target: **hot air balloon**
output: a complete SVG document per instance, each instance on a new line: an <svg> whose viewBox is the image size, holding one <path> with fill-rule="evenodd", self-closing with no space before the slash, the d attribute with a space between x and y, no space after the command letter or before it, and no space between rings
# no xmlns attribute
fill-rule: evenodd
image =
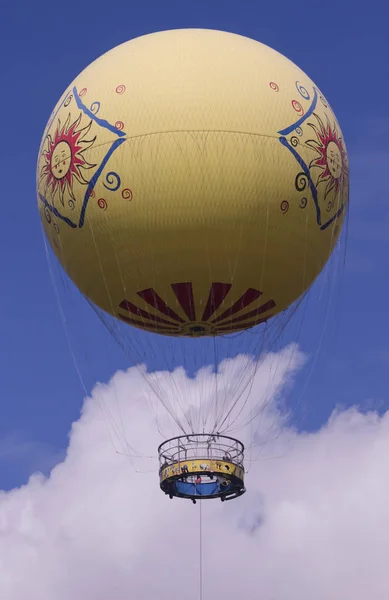
<svg viewBox="0 0 389 600"><path fill-rule="evenodd" d="M258 41L222 31L189 29L148 34L118 46L93 62L71 83L55 107L44 131L37 166L38 207L47 239L65 272L104 320L109 316L125 325L129 338L138 330L139 338L167 338L188 344L213 343L251 330L259 331L300 301L322 270L339 239L348 203L348 159L342 133L329 103L314 82L290 60ZM161 489L171 497L231 499L244 493L244 445L227 434L223 425L237 399L235 386L201 432L189 425L159 448Z"/></svg>

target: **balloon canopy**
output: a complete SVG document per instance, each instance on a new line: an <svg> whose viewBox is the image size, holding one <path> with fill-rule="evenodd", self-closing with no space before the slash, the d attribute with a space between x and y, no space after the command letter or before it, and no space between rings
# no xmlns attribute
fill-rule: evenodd
<svg viewBox="0 0 389 600"><path fill-rule="evenodd" d="M173 336L214 336L250 328L285 310L308 289L327 261L338 239L348 199L347 153L339 125L325 97L307 75L281 54L254 40L218 31L192 29L167 31L143 36L114 48L87 67L66 90L49 119L40 148L37 171L38 203L44 229L57 258L81 292L98 307L131 325L153 332Z"/></svg>

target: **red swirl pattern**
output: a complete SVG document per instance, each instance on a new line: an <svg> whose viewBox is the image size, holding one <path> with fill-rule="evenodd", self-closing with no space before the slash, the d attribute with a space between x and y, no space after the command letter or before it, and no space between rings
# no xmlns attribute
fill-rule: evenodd
<svg viewBox="0 0 389 600"><path fill-rule="evenodd" d="M293 109L301 116L305 115L304 114L304 110L301 104L297 100L293 100L291 101Z"/></svg>
<svg viewBox="0 0 389 600"><path fill-rule="evenodd" d="M122 190L122 196L123 198L128 200L131 201L133 197L133 194L131 190L132 189L126 188Z"/></svg>

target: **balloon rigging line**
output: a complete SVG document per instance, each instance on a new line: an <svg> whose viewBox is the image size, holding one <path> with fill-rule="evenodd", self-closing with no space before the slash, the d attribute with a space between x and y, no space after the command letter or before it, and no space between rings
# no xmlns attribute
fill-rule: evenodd
<svg viewBox="0 0 389 600"><path fill-rule="evenodd" d="M52 287L53 286L62 326L72 359L76 371L81 385L86 397L89 396L85 383L78 365L74 350L66 324L66 319L62 304L55 279L50 258L47 242L44 234L43 225L41 225L42 234L45 250L46 259L48 266ZM104 416L104 411L100 401L99 402L100 408L102 412L105 424L112 447L116 450L112 437L111 431L109 429Z"/></svg>

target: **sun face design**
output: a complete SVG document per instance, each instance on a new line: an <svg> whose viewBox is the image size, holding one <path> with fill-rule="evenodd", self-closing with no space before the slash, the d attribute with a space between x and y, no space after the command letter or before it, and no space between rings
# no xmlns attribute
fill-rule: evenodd
<svg viewBox="0 0 389 600"><path fill-rule="evenodd" d="M311 161L310 168L317 167L322 171L317 179L316 185L322 182L326 183L324 197L326 198L331 191L334 191L335 197L341 193L347 181L347 175L348 171L347 164L347 156L343 140L337 131L335 125L332 128L328 119L325 126L323 122L315 113L318 124L310 123L308 124L315 132L317 139L313 140L309 140L305 143L317 151L318 156Z"/></svg>
<svg viewBox="0 0 389 600"><path fill-rule="evenodd" d="M86 127L78 129L81 122L82 114L71 124L71 117L70 113L62 127L59 119L57 127L53 138L49 133L47 136L47 147L42 153L45 159L45 163L40 172L40 181L44 181L44 194L51 192L53 199L57 194L63 206L66 193L74 203L75 199L73 189L74 179L80 183L85 185L89 183L89 179L86 172L97 165L89 163L82 154L92 146L96 138L90 139L85 139L92 125L91 120Z"/></svg>

